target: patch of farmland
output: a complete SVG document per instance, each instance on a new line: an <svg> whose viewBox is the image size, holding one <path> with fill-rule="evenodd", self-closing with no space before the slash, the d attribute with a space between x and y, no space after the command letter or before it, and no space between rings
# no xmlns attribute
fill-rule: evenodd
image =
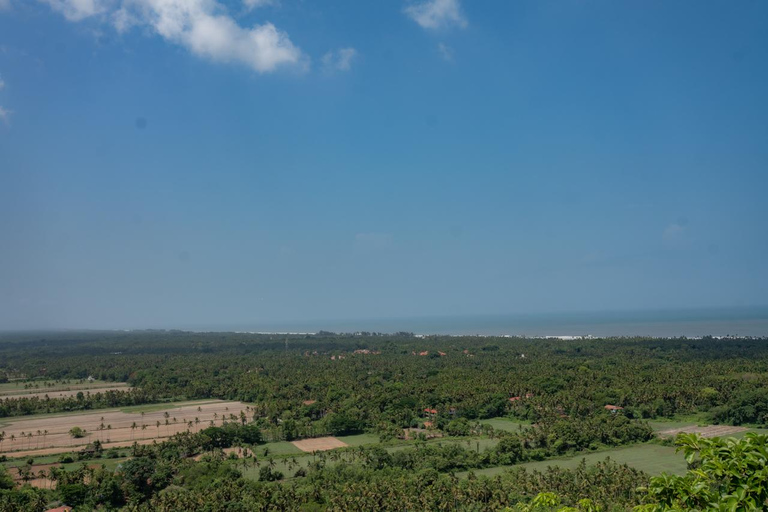
<svg viewBox="0 0 768 512"><path fill-rule="evenodd" d="M495 430L500 431L519 432L523 428L529 427L531 424L519 421L501 417L503 418L495 418L480 420L478 421L482 424L488 424L492 426Z"/></svg>
<svg viewBox="0 0 768 512"><path fill-rule="evenodd" d="M158 410L130 413L115 409L104 410L85 413L32 416L21 419L10 419L3 427L6 436L0 446L0 453L15 457L60 453L80 449L85 445L98 439L107 448L129 446L135 441L142 444L169 437L182 431L197 432L213 424L220 425L226 421L240 421L241 411L248 415L248 406L241 402L214 400L213 401L177 403L166 406L165 410ZM73 438L69 432L75 426L87 431L83 438Z"/></svg>
<svg viewBox="0 0 768 512"><path fill-rule="evenodd" d="M292 444L301 450L309 453L317 451L325 451L348 446L346 443L332 436L326 436L328 437L310 438L292 442Z"/></svg>
<svg viewBox="0 0 768 512"><path fill-rule="evenodd" d="M513 468L520 467L530 470L546 471L547 467L576 468L584 459L589 466L608 458L619 464L625 464L654 476L663 473L682 475L687 471L687 464L682 454L676 452L674 447L663 446L654 444L644 444L627 447L622 447L570 457L524 463L514 466L502 466L477 470L473 470L476 475L494 476ZM457 476L467 477L468 472L461 472Z"/></svg>
<svg viewBox="0 0 768 512"><path fill-rule="evenodd" d="M379 437L373 434L356 434L358 435L339 436L336 438L349 446L360 446L376 444L380 443Z"/></svg>
<svg viewBox="0 0 768 512"><path fill-rule="evenodd" d="M262 445L258 445L257 452L257 456L286 455L293 455L302 454L306 453L296 447L293 443L286 441L276 441L274 442L270 442Z"/></svg>

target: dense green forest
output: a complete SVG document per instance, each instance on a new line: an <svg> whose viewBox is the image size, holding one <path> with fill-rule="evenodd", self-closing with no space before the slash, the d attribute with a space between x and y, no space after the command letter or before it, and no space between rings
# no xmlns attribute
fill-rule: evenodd
<svg viewBox="0 0 768 512"><path fill-rule="evenodd" d="M546 510L566 506L606 510L685 508L705 509L732 491L718 491L723 475L707 480L704 471L723 471L724 463L706 465L716 449L706 441L681 437L694 476L665 480L610 461L571 469L553 468L543 472L514 468L492 478L473 476L476 470L649 441L655 437L647 420L695 414L713 423L760 426L768 424L768 339L541 339L360 334L274 335L136 331L132 332L8 333L0 336L0 382L28 385L55 380L95 379L129 383L133 389L81 394L67 398L25 397L0 399L0 418L195 399L219 398L250 403L249 415L194 433L181 433L162 443L133 446L118 470L96 469L87 461L108 456L98 448L80 456L83 466L47 476L57 483L56 490L17 486L0 472L0 510L40 510L56 500L84 509L185 510L495 510L512 507ZM275 469L273 457L254 449L267 441L291 440L330 434L339 436L366 432L377 436L384 445L352 447L312 455L312 463L286 476ZM385 443L404 437L402 429L426 425L448 439L490 438L493 444L427 442L426 437L387 451ZM752 470L765 472L765 436L749 436L736 445L720 446L720 453L755 453ZM519 431L496 431L482 420L503 417L520 420ZM735 501L765 506L765 489L753 491L750 483ZM244 449L244 457L231 461L222 448ZM682 496L689 487L698 489L696 496ZM250 471L258 471L258 479L243 478ZM467 479L455 474L469 471Z"/></svg>
<svg viewBox="0 0 768 512"><path fill-rule="evenodd" d="M0 379L82 379L90 376L109 381L125 381L138 389L64 400L26 399L4 400L0 407L0 417L63 410L74 410L154 402L159 400L205 398L235 399L256 403L269 420L288 419L310 422L320 410L331 410L347 420L348 429L376 429L388 424L403 427L414 425L425 407L439 410L438 421L447 421L448 416L472 419L511 415L535 421L555 410L571 416L586 417L610 404L621 406L629 418L671 417L676 414L706 411L717 422L740 424L765 424L768 420L768 343L761 339L603 339L571 341L511 338L447 337L418 338L407 335L349 335L279 336L221 333L147 332L95 332L85 333L4 334L0 339ZM301 406L305 400L317 400L312 406ZM516 396L524 398L511 404L508 398Z"/></svg>

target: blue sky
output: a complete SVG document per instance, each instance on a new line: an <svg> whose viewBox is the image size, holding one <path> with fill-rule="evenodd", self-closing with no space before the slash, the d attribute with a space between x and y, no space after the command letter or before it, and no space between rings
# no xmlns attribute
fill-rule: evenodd
<svg viewBox="0 0 768 512"><path fill-rule="evenodd" d="M469 1L141 0L0 0L0 327L162 327L317 319L352 319L432 315L505 314L765 305L768 280L768 30L768 3L757 1Z"/></svg>

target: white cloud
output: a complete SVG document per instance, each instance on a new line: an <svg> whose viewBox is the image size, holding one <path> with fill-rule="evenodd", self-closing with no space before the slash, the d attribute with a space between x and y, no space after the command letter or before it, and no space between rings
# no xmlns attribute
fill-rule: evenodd
<svg viewBox="0 0 768 512"><path fill-rule="evenodd" d="M10 116L12 112L0 106L0 121L4 122L8 124L10 117Z"/></svg>
<svg viewBox="0 0 768 512"><path fill-rule="evenodd" d="M299 48L294 45L286 33L279 30L271 23L257 24L250 28L242 27L227 13L226 7L216 0L41 0L73 22L95 15L110 12L112 22L116 30L122 33L136 26L147 26L167 41L183 46L196 55L217 62L232 62L244 64L259 72L270 72L283 65L307 66L308 61ZM265 0L256 0L254 4L265 4Z"/></svg>
<svg viewBox="0 0 768 512"><path fill-rule="evenodd" d="M286 33L280 31L270 22L248 28L240 27L233 19L226 14L223 6L214 0L126 0L124 6L129 5L133 8L132 16L151 27L154 31L167 40L183 46L190 50L193 54L219 62L237 62L245 64L259 72L268 72L283 64L301 65L305 60L301 52L291 41Z"/></svg>
<svg viewBox="0 0 768 512"><path fill-rule="evenodd" d="M350 70L352 62L357 57L357 51L353 48L343 48L327 52L322 58L323 67L327 72L338 71L346 71Z"/></svg>
<svg viewBox="0 0 768 512"><path fill-rule="evenodd" d="M455 26L462 28L466 27L468 23L464 16L460 5L459 0L428 0L413 4L404 9L404 12L421 26L427 29L437 29Z"/></svg>
<svg viewBox="0 0 768 512"><path fill-rule="evenodd" d="M441 56L445 61L449 62L453 62L453 50L442 42L438 44L438 50Z"/></svg>
<svg viewBox="0 0 768 512"><path fill-rule="evenodd" d="M11 1L12 0L0 0L0 11L6 10L10 10L12 6Z"/></svg>
<svg viewBox="0 0 768 512"><path fill-rule="evenodd" d="M54 10L62 14L70 21L79 21L88 17L105 12L110 2L106 0L39 0L47 4Z"/></svg>
<svg viewBox="0 0 768 512"><path fill-rule="evenodd" d="M112 14L112 22L116 30L121 34L126 32L135 26L139 25L141 22L132 12L124 7L121 7Z"/></svg>

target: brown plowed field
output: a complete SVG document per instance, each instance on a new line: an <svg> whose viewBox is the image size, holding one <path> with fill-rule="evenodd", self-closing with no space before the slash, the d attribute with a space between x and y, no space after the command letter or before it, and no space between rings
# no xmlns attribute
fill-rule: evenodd
<svg viewBox="0 0 768 512"><path fill-rule="evenodd" d="M346 443L332 436L325 437L306 439L292 442L292 444L304 452L325 451L348 446Z"/></svg>
<svg viewBox="0 0 768 512"><path fill-rule="evenodd" d="M240 411L247 412L245 403L230 401L212 400L203 402L176 403L163 410L147 412L122 412L119 408L83 414L39 416L26 417L22 419L4 419L0 430L5 431L5 439L0 446L0 453L13 457L53 454L76 450L95 440L101 441L105 448L131 446L135 440L143 445L184 431L196 432L210 426L212 421L219 426L224 420L235 421L229 416L233 413L240 422ZM86 437L75 439L69 434L69 430L76 426L86 430Z"/></svg>

